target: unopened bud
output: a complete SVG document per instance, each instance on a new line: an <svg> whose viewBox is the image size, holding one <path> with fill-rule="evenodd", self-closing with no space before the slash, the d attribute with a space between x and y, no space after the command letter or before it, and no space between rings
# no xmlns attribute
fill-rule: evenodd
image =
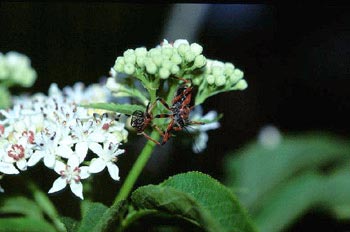
<svg viewBox="0 0 350 232"><path fill-rule="evenodd" d="M185 55L185 59L187 62L191 62L194 61L195 57L195 54L191 51L187 51Z"/></svg>
<svg viewBox="0 0 350 232"><path fill-rule="evenodd" d="M157 70L157 66L151 61L146 62L148 63L145 62L146 70L149 74L155 74Z"/></svg>
<svg viewBox="0 0 350 232"><path fill-rule="evenodd" d="M178 52L180 55L184 57L186 53L190 50L190 46L187 44L180 44L178 48Z"/></svg>
<svg viewBox="0 0 350 232"><path fill-rule="evenodd" d="M139 47L141 48L136 48L135 51L135 55L138 57L142 56L146 56L147 54L147 49L143 47Z"/></svg>
<svg viewBox="0 0 350 232"><path fill-rule="evenodd" d="M213 66L212 69L212 74L215 76L222 76L224 73L224 71L222 67L217 66Z"/></svg>
<svg viewBox="0 0 350 232"><path fill-rule="evenodd" d="M206 79L209 85L210 83L210 85L214 84L215 80L215 77L212 75L208 75L207 74Z"/></svg>
<svg viewBox="0 0 350 232"><path fill-rule="evenodd" d="M129 75L132 75L135 71L135 66L133 64L129 63L125 64L124 68L124 72Z"/></svg>
<svg viewBox="0 0 350 232"><path fill-rule="evenodd" d="M216 76L215 79L215 85L217 86L221 86L225 85L226 81L226 79L224 75L219 75L221 76Z"/></svg>
<svg viewBox="0 0 350 232"><path fill-rule="evenodd" d="M171 60L174 64L178 65L181 64L182 60L181 56L179 54L175 53L174 53L171 58Z"/></svg>
<svg viewBox="0 0 350 232"><path fill-rule="evenodd" d="M191 51L196 55L194 56L197 56L201 54L203 50L203 47L200 45L196 43L192 43L190 46Z"/></svg>
<svg viewBox="0 0 350 232"><path fill-rule="evenodd" d="M198 55L200 56L196 56L194 63L194 66L198 68L200 68L204 66L205 66L206 62L206 58L202 55Z"/></svg>
<svg viewBox="0 0 350 232"><path fill-rule="evenodd" d="M159 74L160 78L165 79L167 79L170 75L170 73L168 69L162 67L161 69L160 67Z"/></svg>
<svg viewBox="0 0 350 232"><path fill-rule="evenodd" d="M247 80L242 79L236 84L235 88L239 90L243 90L247 88L248 86L247 82L245 81Z"/></svg>
<svg viewBox="0 0 350 232"><path fill-rule="evenodd" d="M171 74L175 74L179 72L180 70L180 69L177 65L173 65L170 70Z"/></svg>

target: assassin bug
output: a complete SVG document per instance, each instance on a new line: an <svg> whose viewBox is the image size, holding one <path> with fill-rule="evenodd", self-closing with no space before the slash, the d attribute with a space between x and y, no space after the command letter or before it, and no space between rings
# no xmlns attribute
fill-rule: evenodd
<svg viewBox="0 0 350 232"><path fill-rule="evenodd" d="M157 118L169 118L171 119L163 136L162 145L166 143L170 137L172 131L180 131L186 127L186 126L194 124L202 125L205 123L201 122L192 121L189 119L189 115L194 106L190 106L192 99L192 93L193 89L191 81L182 78L178 78L186 83L178 88L172 101L172 105L170 107L165 100L161 98L157 98L157 101L160 101L165 108L172 112L169 114L159 114L154 117ZM186 85L190 83L189 87Z"/></svg>
<svg viewBox="0 0 350 232"><path fill-rule="evenodd" d="M146 108L146 111L144 112L140 110L138 110L134 111L131 117L131 126L136 129L137 133L137 134L142 135L148 139L157 144L160 145L160 143L152 138L144 132L144 131L152 121L153 117L151 112L155 105L155 103L152 104L150 108L150 102L149 102ZM163 134L159 128L155 125L152 126L163 136Z"/></svg>

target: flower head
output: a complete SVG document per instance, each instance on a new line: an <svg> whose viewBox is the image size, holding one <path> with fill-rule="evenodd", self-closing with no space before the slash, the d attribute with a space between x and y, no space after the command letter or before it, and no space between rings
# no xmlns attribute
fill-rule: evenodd
<svg viewBox="0 0 350 232"><path fill-rule="evenodd" d="M21 171L25 171L27 167L31 167L42 161L47 168L53 169L61 175L55 182L49 192L55 192L69 184L74 194L82 198L82 186L79 180L89 177L88 166L79 167L85 161L90 162L93 157L105 157L100 153L93 153L100 144L113 142L119 145L127 140L128 133L123 122L117 122L118 118L104 117L96 117L94 111L80 107L79 104L95 101L107 101L108 95L105 88L96 84L86 87L80 82L71 87L66 87L61 91L55 83L51 85L47 95L40 93L30 96L14 97L14 107L7 110L0 110L0 174L17 174ZM115 179L120 178L113 164L108 163L108 167ZM114 154L118 154L123 149L117 149ZM90 150L92 156L86 156Z"/></svg>
<svg viewBox="0 0 350 232"><path fill-rule="evenodd" d="M48 192L49 193L53 193L59 191L63 189L68 185L69 185L72 192L77 196L82 199L83 199L83 187L81 181L81 179L85 179L89 177L90 174L88 172L88 167L86 166L79 167L80 162L79 161L79 157L73 155L68 159L67 164L60 162L61 161L56 162L54 169L56 173L60 175L54 182L52 187L51 188Z"/></svg>

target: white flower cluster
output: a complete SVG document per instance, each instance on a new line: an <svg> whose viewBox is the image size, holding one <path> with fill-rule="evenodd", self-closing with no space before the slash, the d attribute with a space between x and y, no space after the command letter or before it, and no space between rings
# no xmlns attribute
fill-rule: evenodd
<svg viewBox="0 0 350 232"><path fill-rule="evenodd" d="M137 75L139 73L145 73L159 77L166 80L171 75L179 75L180 70L201 68L205 66L206 62L206 58L202 54L203 49L202 46L196 43L189 44L187 40L180 39L171 44L166 39L158 46L149 50L143 47L137 48L135 50L131 49L126 50L122 56L117 57L114 67L115 71L119 73L124 73L130 75Z"/></svg>
<svg viewBox="0 0 350 232"><path fill-rule="evenodd" d="M28 87L32 86L37 77L36 71L31 67L30 60L28 57L19 53L11 51L5 54L0 53L0 81L5 81L11 84L17 84L24 87Z"/></svg>
<svg viewBox="0 0 350 232"><path fill-rule="evenodd" d="M246 88L247 87L247 83L246 82L243 78L244 74L243 73L240 69L235 68L233 64L228 62L224 63L220 61L207 59L207 64L205 70L205 78L209 85L214 85L218 87L224 86L226 85L230 86L235 85L236 89L242 90Z"/></svg>
<svg viewBox="0 0 350 232"><path fill-rule="evenodd" d="M46 167L55 171L59 176L49 191L51 193L59 191L69 185L72 192L83 200L83 190L81 179L88 178L91 174L101 172L106 166L110 175L114 180L119 180L119 170L115 163L118 156L126 151L119 148L122 142L126 142L128 134L124 124L118 121L109 114L99 115L79 106L81 103L106 101L107 89L99 85L92 85L85 88L83 84L78 83L72 88L67 86L61 91L55 83L50 86L48 96L39 93L30 97L26 96L15 98L13 108L6 110L0 110L0 174L17 174L42 161ZM93 155L86 156L90 150Z"/></svg>

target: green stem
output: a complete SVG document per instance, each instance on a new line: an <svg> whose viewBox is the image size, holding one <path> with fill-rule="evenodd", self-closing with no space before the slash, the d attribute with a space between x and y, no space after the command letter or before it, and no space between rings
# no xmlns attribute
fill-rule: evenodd
<svg viewBox="0 0 350 232"><path fill-rule="evenodd" d="M119 193L115 199L113 205L115 205L122 200L126 199L130 193L136 181L141 173L143 169L150 157L156 144L152 141L148 140L145 146L137 159L129 173L120 190ZM150 136L155 140L159 140L159 136L161 135L155 131L153 131Z"/></svg>

